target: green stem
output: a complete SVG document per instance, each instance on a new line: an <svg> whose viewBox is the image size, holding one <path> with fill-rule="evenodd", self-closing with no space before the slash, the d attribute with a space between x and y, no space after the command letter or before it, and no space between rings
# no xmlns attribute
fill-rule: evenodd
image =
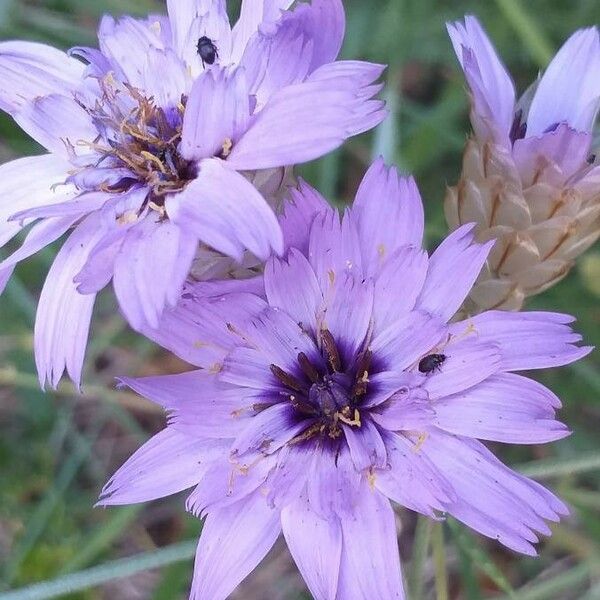
<svg viewBox="0 0 600 600"><path fill-rule="evenodd" d="M448 583L448 579L446 567L446 559L443 524L438 522L433 525L432 532L433 560L434 559L436 595L437 600L449 600Z"/></svg>

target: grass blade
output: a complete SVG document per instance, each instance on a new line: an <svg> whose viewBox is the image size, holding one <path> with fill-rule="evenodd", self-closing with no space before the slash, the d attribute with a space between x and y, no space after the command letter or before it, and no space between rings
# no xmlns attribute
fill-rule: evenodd
<svg viewBox="0 0 600 600"><path fill-rule="evenodd" d="M161 567L193 558L196 549L197 541L189 541L176 544L153 551L109 562L102 565L52 580L5 593L0 595L0 600L46 600L59 597L134 575L140 572Z"/></svg>

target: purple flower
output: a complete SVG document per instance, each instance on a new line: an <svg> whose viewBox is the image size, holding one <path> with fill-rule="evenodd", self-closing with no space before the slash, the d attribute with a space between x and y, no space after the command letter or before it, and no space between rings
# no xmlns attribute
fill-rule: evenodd
<svg viewBox="0 0 600 600"><path fill-rule="evenodd" d="M553 185L592 177L596 184L600 179L600 168L591 175L589 161L593 124L600 105L600 40L597 27L576 31L554 57L541 78L528 89L520 100L516 103L514 83L475 16L466 16L463 22L458 21L447 25L454 49L464 71L472 98L471 120L479 143L489 141L504 147L511 153L524 185L546 179Z"/></svg>
<svg viewBox="0 0 600 600"><path fill-rule="evenodd" d="M49 154L16 160L0 167L0 187L6 200L0 211L0 247L13 238L22 228L35 222L20 249L0 264L0 283L5 284L15 264L72 230L51 269L41 295L35 330L36 359L42 383L57 384L65 368L78 385L95 295L112 280L121 309L133 327L156 326L164 307L175 304L200 244L239 261L247 249L260 260L282 250L281 230L269 204L251 182L256 170L275 169L316 158L339 146L346 138L372 128L385 117L383 103L374 98L383 66L357 61L335 61L344 35L344 15L341 0L315 0L288 12L291 0L244 0L239 23L229 26L224 0L168 0L169 18L154 15L144 20L104 17L99 28L99 49L75 48L68 54L37 43L7 42L0 44L0 108L10 113L23 129L48 150Z"/></svg>
<svg viewBox="0 0 600 600"><path fill-rule="evenodd" d="M404 599L392 501L434 518L448 514L517 551L533 555L537 534L550 534L545 520L555 521L568 511L547 489L507 468L476 438L507 443L544 443L569 435L566 427L554 419L560 401L549 389L515 371L564 365L585 356L591 349L577 346L581 338L570 329L570 316L544 312L506 313L491 311L465 321L450 323L476 278L491 246L475 244L470 225L449 236L430 257L422 250L423 210L416 184L378 161L364 178L353 207L341 216L304 183L293 195L283 222L289 248L285 258L271 257L264 272L264 295L257 293L263 281L248 282L248 291L215 296L186 294L178 308L170 313L163 342L200 368L185 374L122 380L128 386L164 407L169 412L169 425L137 451L103 489L100 505L118 505L154 499L195 486L187 501L188 511L206 518L197 554L191 597L197 600L224 600L267 553L281 532L313 596L319 600Z"/></svg>

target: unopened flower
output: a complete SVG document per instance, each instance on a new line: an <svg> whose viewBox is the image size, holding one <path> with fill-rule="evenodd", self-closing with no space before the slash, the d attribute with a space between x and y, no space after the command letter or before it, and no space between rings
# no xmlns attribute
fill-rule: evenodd
<svg viewBox="0 0 600 600"><path fill-rule="evenodd" d="M471 98L471 120L475 134L468 142L465 150L462 175L458 185L448 190L445 202L446 218L452 230L468 222L476 222L478 240L498 240L465 308L471 313L491 308L520 309L526 297L543 291L565 276L576 258L600 237L600 169L592 152L592 129L600 101L600 42L597 27L581 30L572 35L556 55L541 78L516 102L513 82L477 20L468 15L463 22L456 22L447 27L469 87Z"/></svg>
<svg viewBox="0 0 600 600"><path fill-rule="evenodd" d="M130 387L168 410L169 425L134 454L103 489L100 505L117 505L150 500L196 486L187 500L188 511L206 518L197 553L191 597L197 600L223 600L259 564L281 532L315 600L404 599L393 502L438 519L448 514L517 551L533 555L538 534L550 534L545 520L556 521L567 508L545 488L505 467L477 438L509 443L542 443L562 438L569 433L553 414L561 403L548 388L513 372L568 364L589 353L568 325L573 319L562 314L488 312L469 320L448 324L470 290L491 247L475 243L471 226L463 227L446 239L430 258L422 249L423 209L415 183L377 161L364 179L354 204L342 217L307 186L297 193L303 200L288 206L287 225L308 223L308 229L289 229L295 239L285 258L271 257L264 272L264 296L249 291L218 296L189 296L168 323L170 345L200 369L180 375L122 380Z"/></svg>
<svg viewBox="0 0 600 600"><path fill-rule="evenodd" d="M341 0L317 0L288 11L291 0L243 1L240 21L231 29L224 0L168 0L169 17L102 19L99 31L99 49L77 47L68 54L40 44L24 42L0 43L0 108L10 113L23 129L48 150L49 154L16 160L1 167L0 247L27 225L34 223L21 248L0 264L0 282L5 283L14 265L73 229L52 266L41 294L35 329L35 349L40 379L56 385L65 369L78 384L95 295L112 280L120 308L132 326L157 325L164 306L176 304L193 261L201 260L206 248L239 261L246 250L261 260L282 249L281 231L271 207L251 181L258 179L255 170L269 171L318 157L340 145L345 139L373 127L386 116L381 102L373 98L381 87L375 83L383 67L359 61L336 61L344 33L344 15Z"/></svg>

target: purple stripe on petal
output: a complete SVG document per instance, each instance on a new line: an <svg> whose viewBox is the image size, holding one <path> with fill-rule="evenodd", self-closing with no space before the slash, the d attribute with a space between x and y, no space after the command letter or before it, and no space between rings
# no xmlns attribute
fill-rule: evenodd
<svg viewBox="0 0 600 600"><path fill-rule="evenodd" d="M361 97L361 91L381 75L381 68L375 66L371 71L371 79L366 83L364 70L357 68L355 72L341 75L335 66L326 65L315 71L314 77L302 83L287 86L273 94L265 106L251 122L249 128L232 151L228 159L234 168L244 170L268 168L300 163L314 159L340 146L345 139L373 126L382 120L386 115L381 102ZM369 98L378 90L368 89Z"/></svg>
<svg viewBox="0 0 600 600"><path fill-rule="evenodd" d="M291 404L287 402L281 402L263 410L254 417L246 422L244 427L233 443L231 449L233 455L241 457L248 453L265 454L272 454L305 430L310 427L314 420L300 419Z"/></svg>
<svg viewBox="0 0 600 600"><path fill-rule="evenodd" d="M252 316L264 311L265 301L252 294L227 294L222 296L196 297L186 287L177 308L163 312L160 329L143 328L142 332L145 336L161 345L192 365L203 367L212 372L218 372L222 367L222 362L227 352L239 342L239 338L233 334L228 324L235 329Z"/></svg>
<svg viewBox="0 0 600 600"><path fill-rule="evenodd" d="M197 245L196 238L169 222L158 222L150 217L130 229L115 260L113 285L121 308L132 327L139 329L146 323L152 328L158 327L161 314L167 305L174 306L177 302L194 257Z"/></svg>
<svg viewBox="0 0 600 600"><path fill-rule="evenodd" d="M258 490L263 484L269 473L276 464L276 455L272 455L258 459L253 455L251 464L243 462L234 462L233 458L226 452L221 452L221 457L210 465L203 475L202 479L186 500L186 509L196 516L203 516L235 503L258 492L266 504L265 489Z"/></svg>
<svg viewBox="0 0 600 600"><path fill-rule="evenodd" d="M447 24L447 28L457 57L462 66L473 97L474 108L471 116L474 129L481 138L490 138L498 143L509 146L509 134L513 122L515 103L515 89L511 78L478 20L473 16L467 15L463 23L459 21Z"/></svg>

